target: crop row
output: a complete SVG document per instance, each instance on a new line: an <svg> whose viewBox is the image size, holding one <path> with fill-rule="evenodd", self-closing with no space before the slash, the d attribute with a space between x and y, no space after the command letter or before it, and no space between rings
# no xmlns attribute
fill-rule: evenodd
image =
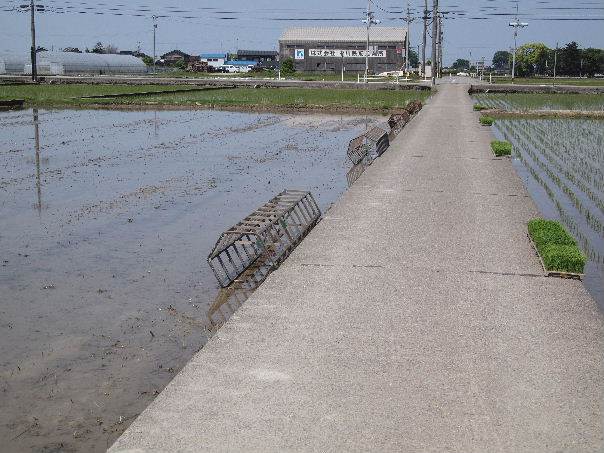
<svg viewBox="0 0 604 453"><path fill-rule="evenodd" d="M573 216L567 212L555 193L539 172L534 169L522 153L518 153L516 157L521 161L523 165L533 178L544 190L556 208L563 223L571 231L583 250L590 259L592 261L599 263L604 263L604 257L599 250L592 246L592 241L586 236L578 225Z"/></svg>
<svg viewBox="0 0 604 453"><path fill-rule="evenodd" d="M599 111L604 110L604 95L580 94L544 94L508 93L504 94L485 93L474 95L474 99L482 105L493 108L498 108L506 110L570 110Z"/></svg>
<svg viewBox="0 0 604 453"><path fill-rule="evenodd" d="M576 209L585 219L590 228L600 237L604 237L604 223L597 212L592 212L588 199L604 213L601 198L582 183L582 187L587 191L579 190L575 191L571 180L564 177L564 169L553 156L535 146L535 136L518 133L518 129L514 127L514 122L501 121L497 124L506 138L513 137L512 141L516 143L517 154L526 154L549 180L555 184L560 192L565 195Z"/></svg>
<svg viewBox="0 0 604 453"><path fill-rule="evenodd" d="M574 184L587 194L590 199L604 212L604 150L599 142L603 141L601 131L594 128L588 129L582 127L583 121L566 120L565 124L558 120L500 120L497 124L507 129L509 134L519 140L529 143L536 149L556 163L558 170ZM569 128L576 131L575 135L568 132ZM595 125L601 125L601 122L591 122ZM587 139L577 137L592 137ZM557 162L552 159L554 155ZM565 133L560 133L561 128Z"/></svg>

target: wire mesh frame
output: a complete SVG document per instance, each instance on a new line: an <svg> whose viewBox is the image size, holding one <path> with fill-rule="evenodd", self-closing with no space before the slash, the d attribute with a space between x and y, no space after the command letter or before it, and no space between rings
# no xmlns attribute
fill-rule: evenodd
<svg viewBox="0 0 604 453"><path fill-rule="evenodd" d="M233 227L222 234L208 258L208 262L221 287L225 288L237 281L248 281L259 284L282 262L320 220L321 212L311 193L306 191L286 190L255 211Z"/></svg>

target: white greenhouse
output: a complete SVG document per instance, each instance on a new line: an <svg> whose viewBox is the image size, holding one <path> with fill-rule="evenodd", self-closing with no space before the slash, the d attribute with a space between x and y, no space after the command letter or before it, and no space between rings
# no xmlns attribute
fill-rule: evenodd
<svg viewBox="0 0 604 453"><path fill-rule="evenodd" d="M147 67L138 57L126 55L62 52L38 52L37 57L37 67L39 75L84 75L143 74L147 72ZM6 54L0 53L0 74L31 74L31 63L29 54Z"/></svg>

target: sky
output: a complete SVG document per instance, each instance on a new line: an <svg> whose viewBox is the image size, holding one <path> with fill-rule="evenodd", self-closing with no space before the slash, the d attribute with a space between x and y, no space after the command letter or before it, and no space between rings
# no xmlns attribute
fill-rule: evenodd
<svg viewBox="0 0 604 453"><path fill-rule="evenodd" d="M152 54L153 15L158 16L157 55L177 48L192 54L223 51L233 53L236 49L259 50L277 50L279 38L285 28L292 26L363 26L360 22L367 7L367 0L101 0L35 0L47 10L36 15L37 45L56 50L65 47L92 48L96 42L110 43L122 50L136 50L138 46L145 53ZM513 45L513 33L508 23L515 18L517 4L521 21L530 25L519 33L519 45L528 42L543 42L551 47L576 40L582 47L604 47L604 0L563 1L559 0L441 0L441 10L446 12L444 48L445 65L459 58L490 61L496 50L509 50ZM31 40L29 14L18 9L30 0L0 0L0 51L28 52ZM408 1L370 0L374 11L382 26L405 26L403 19ZM409 6L414 20L411 25L411 46L416 49L421 44L423 0L411 0Z"/></svg>

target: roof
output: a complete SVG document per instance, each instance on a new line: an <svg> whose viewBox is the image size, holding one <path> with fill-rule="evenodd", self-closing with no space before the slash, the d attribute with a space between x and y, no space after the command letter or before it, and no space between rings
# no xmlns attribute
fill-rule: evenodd
<svg viewBox="0 0 604 453"><path fill-rule="evenodd" d="M292 27L285 30L280 40L280 42L363 42L367 41L367 31L366 27ZM383 27L375 26L370 29L370 42L404 42L407 33L407 29L403 27Z"/></svg>
<svg viewBox="0 0 604 453"><path fill-rule="evenodd" d="M245 66L249 65L254 66L259 62L253 61L237 60L233 60L231 61L227 61L226 60L225 65L241 66Z"/></svg>
<svg viewBox="0 0 604 453"><path fill-rule="evenodd" d="M171 51L166 53L161 56L163 58L166 56L175 54L176 55L184 56L187 57L191 55L179 50L173 50Z"/></svg>
<svg viewBox="0 0 604 453"><path fill-rule="evenodd" d="M205 53L200 55L200 57L204 59L213 58L219 58L223 59L227 57L227 54L225 53Z"/></svg>
<svg viewBox="0 0 604 453"><path fill-rule="evenodd" d="M238 56L247 56L251 55L256 56L276 56L280 53L279 52L271 50L267 51L268 50L258 50L260 51L252 50L238 50L237 53Z"/></svg>

